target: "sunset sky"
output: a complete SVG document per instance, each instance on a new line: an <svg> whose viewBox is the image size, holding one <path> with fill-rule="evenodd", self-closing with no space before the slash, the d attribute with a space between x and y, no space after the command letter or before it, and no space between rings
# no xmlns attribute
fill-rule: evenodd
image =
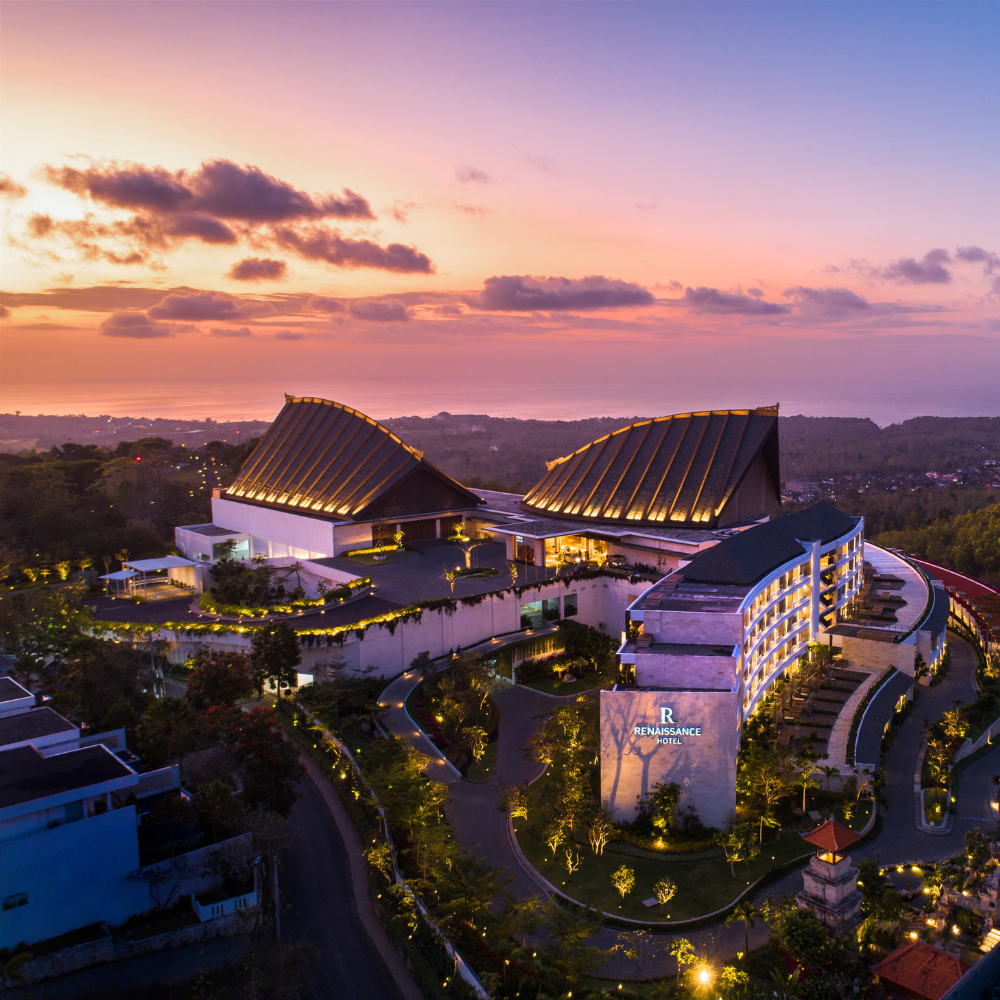
<svg viewBox="0 0 1000 1000"><path fill-rule="evenodd" d="M1000 4L966 4L87 3L2 3L0 118L3 213L0 411L271 418L287 393L332 397L379 417L445 411L515 416L645 415L780 403L783 413L871 416L882 424L920 414L1000 415Z"/></svg>

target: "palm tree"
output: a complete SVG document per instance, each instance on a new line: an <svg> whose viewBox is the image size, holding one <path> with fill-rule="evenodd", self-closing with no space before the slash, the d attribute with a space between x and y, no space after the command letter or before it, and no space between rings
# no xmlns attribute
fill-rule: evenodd
<svg viewBox="0 0 1000 1000"><path fill-rule="evenodd" d="M763 844L763 829L765 826L771 829L780 829L780 822L775 815L769 812L763 812L760 817L760 831L759 842Z"/></svg>
<svg viewBox="0 0 1000 1000"><path fill-rule="evenodd" d="M749 929L755 927L756 920L764 915L755 907L748 898L737 904L726 920L727 927L739 922L743 922L745 933L745 944L744 955L749 953L748 938Z"/></svg>
<svg viewBox="0 0 1000 1000"><path fill-rule="evenodd" d="M829 783L831 778L839 774L839 769L836 767L825 766L820 769L824 775L826 783L826 790L829 791L830 787Z"/></svg>

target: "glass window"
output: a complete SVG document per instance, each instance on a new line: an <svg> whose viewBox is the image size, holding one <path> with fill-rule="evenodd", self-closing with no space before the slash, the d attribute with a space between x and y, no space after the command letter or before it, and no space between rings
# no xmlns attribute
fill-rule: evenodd
<svg viewBox="0 0 1000 1000"><path fill-rule="evenodd" d="M578 598L577 594L570 594L565 596L564 601L564 617L568 617L575 616L578 612Z"/></svg>

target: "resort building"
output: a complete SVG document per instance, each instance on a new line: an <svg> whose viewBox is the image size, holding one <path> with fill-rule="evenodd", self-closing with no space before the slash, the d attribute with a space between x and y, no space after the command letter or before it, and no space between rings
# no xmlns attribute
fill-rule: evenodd
<svg viewBox="0 0 1000 1000"><path fill-rule="evenodd" d="M340 403L311 397L299 398L286 395L285 405L231 485L212 496L212 523L175 528L176 545L189 559L212 563L234 548L235 558L321 559L391 540L400 531L405 542L447 537L455 523L483 505L482 499L424 459L422 452L410 447L376 420Z"/></svg>
<svg viewBox="0 0 1000 1000"><path fill-rule="evenodd" d="M740 528L769 517L779 506L777 407L682 414L632 423L548 464L547 473L526 496L468 489L438 469L379 422L335 401L287 396L285 406L230 486L212 497L212 523L177 527L175 544L188 559L209 564L231 551L236 558L317 560L391 541L400 532L405 543L445 539L462 520L477 537L487 534L506 545L508 559L542 568L582 563L629 562L669 571Z"/></svg>
<svg viewBox="0 0 1000 1000"><path fill-rule="evenodd" d="M508 558L545 568L579 562L630 562L669 572L739 529L766 519L779 509L778 407L745 410L711 411L675 415L633 423L547 464L548 472L523 498L484 492L485 508L472 516L494 537L506 541Z"/></svg>
<svg viewBox="0 0 1000 1000"><path fill-rule="evenodd" d="M736 756L742 724L778 678L801 657L858 590L863 558L862 519L850 517L823 503L726 538L650 588L628 608L628 634L618 653L629 681L601 694L602 794L617 819L632 819L640 801L659 782L677 782L687 790L685 805L693 805L705 825L721 826L735 806Z"/></svg>
<svg viewBox="0 0 1000 1000"><path fill-rule="evenodd" d="M863 542L863 518L850 517L825 503L751 527L719 542L651 587L629 606L619 654L625 679L612 691L601 691L602 794L617 819L633 819L640 800L659 783L677 782L687 791L681 806L692 805L706 825L723 825L736 804L736 760L742 727L779 681L808 656L810 644L822 644L862 669L867 685L873 684L891 667L899 672L892 682L901 700L911 695L919 655L933 672L944 649L948 602L945 590L900 555ZM830 750L829 764L843 767L843 745L838 759ZM850 717L838 721L845 741Z"/></svg>
<svg viewBox="0 0 1000 1000"><path fill-rule="evenodd" d="M10 677L1 676L0 685L0 948L14 949L19 942L39 942L100 921L116 925L153 907L147 880L137 877L157 867L141 869L139 823L157 800L167 794L181 792L179 765L139 772L139 760L126 746L124 729L83 735L80 728L47 706L36 704L36 697ZM194 893L212 887L219 877L204 873L194 864L179 887Z"/></svg>

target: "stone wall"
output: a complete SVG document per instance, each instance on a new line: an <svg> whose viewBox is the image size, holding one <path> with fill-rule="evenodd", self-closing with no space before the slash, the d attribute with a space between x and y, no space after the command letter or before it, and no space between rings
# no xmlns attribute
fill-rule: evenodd
<svg viewBox="0 0 1000 1000"><path fill-rule="evenodd" d="M743 642L741 614L712 613L688 611L668 611L644 610L643 615L643 632L657 635L658 641L674 643L739 645Z"/></svg>
<svg viewBox="0 0 1000 1000"><path fill-rule="evenodd" d="M238 934L243 930L245 917L233 914L201 923L194 923L169 932L144 938L115 941L111 934L91 942L42 956L27 963L21 969L25 984L32 984L47 979L55 978L89 966L128 958Z"/></svg>
<svg viewBox="0 0 1000 1000"><path fill-rule="evenodd" d="M577 595L578 610L575 620L596 627L602 626L616 641L624 627L625 611L629 597L645 592L652 584L645 580L632 584L626 579L608 575L582 580L569 577L534 586L518 596L509 590L488 594L477 604L458 603L454 610L442 609L424 610L420 619L381 626L377 624L367 627L360 639L355 631L342 633L343 644L326 645L324 641L302 649L301 673L315 673L318 665L334 656L343 658L352 672L374 665L381 676L390 677L403 671L421 651L428 651L433 658L460 647L466 648L495 636L520 631L520 605L561 596ZM248 651L252 635L235 631L188 637L163 630L161 636L171 641L168 656L169 662L183 662L201 643L223 651Z"/></svg>
<svg viewBox="0 0 1000 1000"><path fill-rule="evenodd" d="M723 826L736 803L736 758L738 745L739 695L732 691L694 692L622 690L600 692L601 730L601 794L616 820L634 820L640 796L647 795L657 783L677 782L685 790L678 807L693 805L705 826ZM698 729L696 733L675 735L679 730Z"/></svg>
<svg viewBox="0 0 1000 1000"><path fill-rule="evenodd" d="M636 651L636 684L640 687L706 688L739 687L739 656L717 656L704 654L656 653L655 648L652 652Z"/></svg>
<svg viewBox="0 0 1000 1000"><path fill-rule="evenodd" d="M842 655L848 661L873 669L884 669L892 667L913 678L916 650L916 634L912 633L900 643L889 642L846 636L837 636L835 641L842 645ZM924 654L926 661L929 650L929 643Z"/></svg>

